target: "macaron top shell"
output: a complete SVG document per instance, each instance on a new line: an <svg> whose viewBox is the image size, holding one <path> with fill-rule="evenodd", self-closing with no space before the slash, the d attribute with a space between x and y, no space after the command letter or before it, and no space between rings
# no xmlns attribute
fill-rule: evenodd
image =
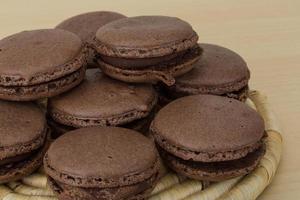
<svg viewBox="0 0 300 200"><path fill-rule="evenodd" d="M264 124L263 120L257 112L243 103L233 99L210 95L194 95L178 99L172 102L159 111L151 125L151 129L155 137L159 137L161 138L160 142L165 142L181 149L196 152L196 154L205 153L232 152L246 148L256 144L260 141L264 134Z"/></svg>
<svg viewBox="0 0 300 200"><path fill-rule="evenodd" d="M106 24L113 21L118 19L125 18L125 16L121 14L115 12L103 11L96 11L94 12L90 12L74 16L65 20L55 27L57 28L69 31L74 33L79 36L82 40L83 41L91 42L95 36L96 31L101 27Z"/></svg>
<svg viewBox="0 0 300 200"><path fill-rule="evenodd" d="M63 94L50 99L49 102L49 106L50 114L59 113L81 119L85 118L90 119L104 119L113 117L117 118L131 113L136 116L137 119L143 117L148 114L156 103L157 99L157 94L151 85L143 84L136 85L128 84L112 79L103 74L99 69L88 69L86 73L86 78L83 83L69 92Z"/></svg>
<svg viewBox="0 0 300 200"><path fill-rule="evenodd" d="M158 161L157 152L153 142L141 134L133 130L115 127L91 127L72 131L65 134L52 143L45 157L44 162L47 173L53 178L58 181L75 186L88 187L112 187L126 185L130 185L147 179L151 177L156 169L155 166Z"/></svg>
<svg viewBox="0 0 300 200"><path fill-rule="evenodd" d="M233 89L239 89L247 85L250 75L249 70L246 63L243 58L236 53L226 48L219 46L211 44L199 44L203 51L201 57L197 63L196 61L194 68L189 72L177 78L174 87L179 88L191 87L200 89L211 88L226 87L226 86L238 87ZM238 83L241 82L241 84Z"/></svg>
<svg viewBox="0 0 300 200"><path fill-rule="evenodd" d="M65 65L74 61L79 56L83 48L80 38L74 34L70 32L58 29L41 29L43 30L24 31L10 36L0 40L0 84L7 86L23 86L41 83L55 79L71 73L81 67L83 65Z"/></svg>
<svg viewBox="0 0 300 200"><path fill-rule="evenodd" d="M9 157L24 153L29 152L39 147L43 144L46 130L46 121L43 113L38 106L33 103L22 103L14 102L0 101L0 124L1 122L0 131L0 160L4 157Z"/></svg>
<svg viewBox="0 0 300 200"><path fill-rule="evenodd" d="M188 49L195 45L198 39L197 35L190 25L186 22L178 18L162 16L139 16L137 17L131 17L118 20L105 25L98 30L96 34L96 39L103 47L97 49L99 53L107 56L133 58L138 58L157 57L167 55Z"/></svg>

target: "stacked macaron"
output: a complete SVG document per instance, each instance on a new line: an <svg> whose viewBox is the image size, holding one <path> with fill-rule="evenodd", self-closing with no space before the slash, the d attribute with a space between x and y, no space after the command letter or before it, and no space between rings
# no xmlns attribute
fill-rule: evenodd
<svg viewBox="0 0 300 200"><path fill-rule="evenodd" d="M60 199L92 200L103 199L115 200L122 199L143 199L153 188L158 179L160 163L157 151L153 142L144 136L135 131L123 128L114 127L89 127L91 128L78 129L65 134L54 142L50 147L44 159L45 169L50 178L50 184Z"/></svg>
<svg viewBox="0 0 300 200"><path fill-rule="evenodd" d="M80 85L69 92L63 94L49 99L48 102L48 117L49 125L53 128L55 137L73 129L77 128L93 126L124 126L141 131L145 130L149 126L146 126L151 120L152 113L157 102L157 95L153 87L148 84L142 84L136 85L124 83L116 80L111 79L103 74L99 69L88 69L86 72L86 78Z"/></svg>
<svg viewBox="0 0 300 200"><path fill-rule="evenodd" d="M102 70L113 78L127 82L154 82L161 81L168 85L173 85L175 81L174 77L179 76L191 70L194 64L199 58L201 51L197 44L198 36L191 26L186 22L177 18L162 16L140 16L121 19L105 25L99 29L96 33L94 44L96 50L99 55L99 63Z"/></svg>
<svg viewBox="0 0 300 200"><path fill-rule="evenodd" d="M175 100L160 110L151 124L151 131L159 148L161 154L168 166L177 172L193 179L212 181L218 181L247 174L256 167L265 150L263 141L264 133L264 123L262 118L253 109L241 102L233 99L210 95L193 95Z"/></svg>
<svg viewBox="0 0 300 200"><path fill-rule="evenodd" d="M203 51L201 57L198 62L194 63L193 69L189 72L177 78L175 84L169 87L159 83L156 87L159 92L160 105L164 105L170 102L174 99L190 95L201 94L210 94L224 96L242 101L245 101L247 97L248 87L248 82L250 78L250 73L246 63L243 58L236 53L226 48L217 45L201 43L199 45Z"/></svg>
<svg viewBox="0 0 300 200"><path fill-rule="evenodd" d="M32 173L41 166L44 154L47 149L49 141L48 140L49 133L46 122L45 116L38 106L33 103L29 102L24 103L4 101L0 100L0 121L1 123L0 130L0 183L2 183L17 180Z"/></svg>
<svg viewBox="0 0 300 200"><path fill-rule="evenodd" d="M163 16L148 16L126 17L120 13L99 11L78 15L65 20L54 28L21 32L0 40L0 184L17 180L33 172L44 162L44 167L48 177L50 186L61 200L95 200L146 199L161 176L161 158L170 169L183 176L194 179L209 181L219 181L247 174L256 168L265 151L264 139L265 135L263 119L255 111L244 103L247 97L250 75L248 67L243 58L236 53L226 48L212 44L198 43L198 35L189 23L178 18ZM42 99L45 103L43 109L36 102Z"/></svg>
<svg viewBox="0 0 300 200"><path fill-rule="evenodd" d="M26 101L35 100L42 98L54 96L64 92L78 85L84 78L86 63L86 49L78 36L70 32L57 29L45 29L41 30L24 31L5 38L0 41L0 99L15 101Z"/></svg>

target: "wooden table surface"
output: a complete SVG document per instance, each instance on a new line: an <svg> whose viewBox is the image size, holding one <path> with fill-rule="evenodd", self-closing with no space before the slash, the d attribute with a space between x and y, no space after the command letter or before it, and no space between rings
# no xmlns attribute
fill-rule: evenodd
<svg viewBox="0 0 300 200"><path fill-rule="evenodd" d="M24 30L44 28L51 28L67 17L84 12L99 10L108 10L117 11L129 16L142 15L162 15L177 16L190 22L198 33L201 42L215 43L232 49L241 54L246 60L252 73L251 82L251 87L262 91L268 95L269 99L280 119L284 130L284 147L282 160L277 174L271 186L266 189L259 199L286 200L300 198L300 152L300 117L300 0L267 0L245 1L223 0L187 0L183 1L177 0L160 0L142 1L134 0L112 1L88 0L77 2L73 0L29 0L25 1L17 0L0 0L0 38Z"/></svg>

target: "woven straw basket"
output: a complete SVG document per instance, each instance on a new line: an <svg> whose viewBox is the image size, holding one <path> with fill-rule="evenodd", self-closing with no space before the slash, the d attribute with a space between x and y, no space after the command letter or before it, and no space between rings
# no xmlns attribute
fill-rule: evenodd
<svg viewBox="0 0 300 200"><path fill-rule="evenodd" d="M243 177L239 177L210 185L204 188L205 183L199 181L187 179L182 181L176 174L169 172L163 177L157 185L148 200L213 200L217 199L228 200L252 200L257 198L271 182L275 174L280 160L282 148L282 143L281 130L279 126L276 117L273 113L265 96L257 91L250 91L247 101L248 105L254 108L261 114L265 121L266 127L266 131L268 135L266 139L267 150L258 167L253 172L248 175ZM5 185L0 185L0 200L57 200L57 199L47 184L47 179L42 169L39 170L39 171L17 182L12 182Z"/></svg>

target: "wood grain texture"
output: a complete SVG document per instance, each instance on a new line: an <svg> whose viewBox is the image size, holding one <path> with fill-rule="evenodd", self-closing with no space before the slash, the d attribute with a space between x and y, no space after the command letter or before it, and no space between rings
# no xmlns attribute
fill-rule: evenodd
<svg viewBox="0 0 300 200"><path fill-rule="evenodd" d="M282 123L284 130L284 147L282 160L278 173L273 182L259 199L263 200L268 199L276 200L287 199L296 199L300 197L300 158L299 154L300 146L300 93L300 0L265 0L247 1L225 0L188 0L184 1L176 0L160 0L142 1L134 0L112 1L88 0L84 1L64 0L29 0L25 1L15 0L0 0L0 38L24 30L53 27L62 20L70 16L84 12L98 10L110 10L117 11L129 16L140 15L150 15L157 14L175 16L182 18L190 22L198 33L201 42L215 43L229 48L241 54L247 61L252 73L251 87L259 89L268 95L271 103Z"/></svg>

